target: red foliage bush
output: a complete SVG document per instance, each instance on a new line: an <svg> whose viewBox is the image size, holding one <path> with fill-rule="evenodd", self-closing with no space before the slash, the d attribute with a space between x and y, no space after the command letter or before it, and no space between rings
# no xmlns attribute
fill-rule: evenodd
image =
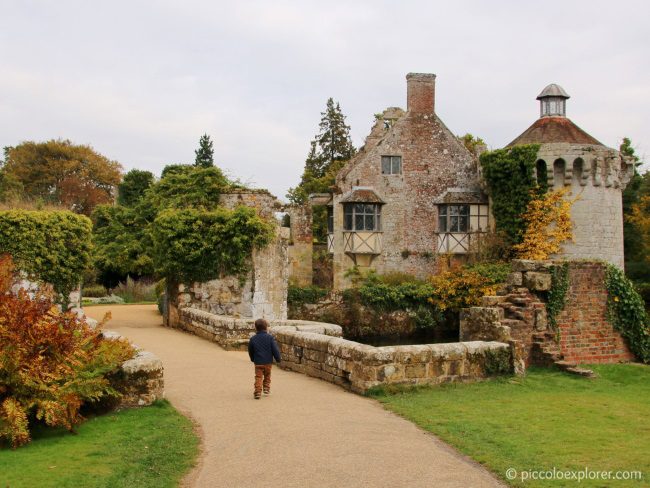
<svg viewBox="0 0 650 488"><path fill-rule="evenodd" d="M40 420L51 426L62 426L71 431L83 419L78 410L85 401L95 401L105 396L116 396L120 395L109 385L106 375L116 370L120 364L134 355L134 350L128 342L120 340L109 340L102 338L100 327L93 329L71 312L62 312L53 301L51 296L43 292L29 293L22 289L12 290L16 282L13 264L10 256L0 256L0 440L7 439L15 448L30 441L29 427L30 419ZM103 323L111 317L105 317Z"/></svg>

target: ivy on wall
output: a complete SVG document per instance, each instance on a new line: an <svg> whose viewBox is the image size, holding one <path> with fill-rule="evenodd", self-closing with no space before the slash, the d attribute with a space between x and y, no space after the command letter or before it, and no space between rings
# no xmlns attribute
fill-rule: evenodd
<svg viewBox="0 0 650 488"><path fill-rule="evenodd" d="M212 210L196 209L168 209L161 212L154 221L151 230L153 245L153 257L156 273L172 282L186 283L207 281L226 275L240 275L248 270L250 257L253 249L263 247L270 243L274 235L274 228L272 224L258 216L253 208L240 206L233 210L218 207Z"/></svg>
<svg viewBox="0 0 650 488"><path fill-rule="evenodd" d="M607 268L606 277L606 288L608 292L608 318L614 327L621 332L631 350L639 360L645 363L650 363L650 319L645 309L644 302L632 283L618 267L610 264Z"/></svg>
<svg viewBox="0 0 650 488"><path fill-rule="evenodd" d="M551 287L549 291L547 303L546 304L547 318L549 325L555 330L557 327L557 317L565 307L569 285L569 266L567 261L558 265L554 265L550 270L551 278Z"/></svg>
<svg viewBox="0 0 650 488"><path fill-rule="evenodd" d="M492 201L492 213L495 219L496 230L504 234L511 244L517 244L522 241L526 225L523 217L531 200L538 193L543 193L546 189L538 185L535 176L535 169L537 154L540 146L537 144L523 145L481 153L480 160L484 179L487 183Z"/></svg>
<svg viewBox="0 0 650 488"><path fill-rule="evenodd" d="M62 303L67 304L68 294L80 284L82 272L91 266L91 244L92 224L89 218L67 211L49 211L9 210L0 212L0 254L11 254L18 268L51 285L57 293L61 295Z"/></svg>

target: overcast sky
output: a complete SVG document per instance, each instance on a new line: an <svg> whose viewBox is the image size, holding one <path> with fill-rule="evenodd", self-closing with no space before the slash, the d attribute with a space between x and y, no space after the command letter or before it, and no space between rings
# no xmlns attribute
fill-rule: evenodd
<svg viewBox="0 0 650 488"><path fill-rule="evenodd" d="M492 149L502 147L526 129L538 116L537 94L550 82L558 83L572 96L567 105L567 116L607 146L616 147L624 135L631 138L640 154L650 156L650 2L612 1L346 1L140 1L0 0L0 146L15 145L23 141L63 138L89 145L126 168L149 169L158 175L166 163L192 163L200 134L206 132L214 139L215 161L230 174L284 198L287 189L298 183L308 149L329 96L338 101L347 118L355 145L361 146L372 124L373 114L389 106L406 106L406 72L437 73L436 112L454 133L480 135Z"/></svg>

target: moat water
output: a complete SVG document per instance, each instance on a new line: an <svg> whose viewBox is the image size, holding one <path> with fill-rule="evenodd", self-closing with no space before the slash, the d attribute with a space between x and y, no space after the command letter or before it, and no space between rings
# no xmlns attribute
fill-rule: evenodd
<svg viewBox="0 0 650 488"><path fill-rule="evenodd" d="M409 335L401 336L377 336L345 337L351 340L376 347L404 345L417 345L439 343L446 343L459 342L458 330L445 330L425 329Z"/></svg>

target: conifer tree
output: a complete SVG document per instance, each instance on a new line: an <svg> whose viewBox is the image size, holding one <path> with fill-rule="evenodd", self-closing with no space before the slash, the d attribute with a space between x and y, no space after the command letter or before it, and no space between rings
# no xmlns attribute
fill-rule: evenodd
<svg viewBox="0 0 650 488"><path fill-rule="evenodd" d="M195 152L195 166L205 168L214 166L213 153L214 155L213 147L213 143L209 135L205 134L200 137L199 143L199 148Z"/></svg>
<svg viewBox="0 0 650 488"><path fill-rule="evenodd" d="M345 117L342 112L339 104L330 97L327 101L326 110L321 113L321 120L319 124L319 132L311 142L309 152L305 162L305 168L299 186L291 189L287 196L292 203L301 204L306 202L309 193L325 192L329 191L329 187L333 184L336 173L356 152L349 134L350 128L345 122Z"/></svg>

